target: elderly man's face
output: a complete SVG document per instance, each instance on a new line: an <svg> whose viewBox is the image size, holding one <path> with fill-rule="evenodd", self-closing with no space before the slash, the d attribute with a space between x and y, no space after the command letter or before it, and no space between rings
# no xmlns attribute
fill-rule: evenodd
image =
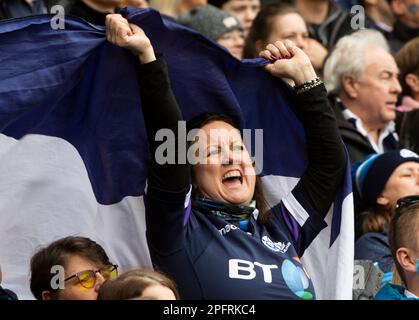
<svg viewBox="0 0 419 320"><path fill-rule="evenodd" d="M397 96L402 91L398 80L398 68L394 59L386 50L376 47L370 47L366 52L364 59L364 71L361 77L356 83L354 87L356 104L360 107L364 115L365 121L376 126L383 126L390 121L394 120L396 116L396 110Z"/></svg>

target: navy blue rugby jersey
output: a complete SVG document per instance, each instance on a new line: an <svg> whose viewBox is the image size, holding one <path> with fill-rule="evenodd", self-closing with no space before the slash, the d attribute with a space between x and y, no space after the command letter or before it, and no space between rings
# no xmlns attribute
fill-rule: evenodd
<svg viewBox="0 0 419 320"><path fill-rule="evenodd" d="M299 258L311 242L326 225L323 220L295 189L271 211L271 217L265 225L257 223L257 210L251 215L249 223L249 232L245 232L215 215L193 209L191 211L187 191L176 193L159 190L149 185L145 199L147 231L147 239L153 264L157 270L163 271L173 278L179 289L182 299L307 299L315 299L315 292L309 275L302 265Z"/></svg>

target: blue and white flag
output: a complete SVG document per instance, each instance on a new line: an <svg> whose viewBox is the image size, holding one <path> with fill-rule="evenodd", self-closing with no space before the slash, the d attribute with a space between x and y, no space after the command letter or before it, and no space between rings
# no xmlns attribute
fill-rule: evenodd
<svg viewBox="0 0 419 320"><path fill-rule="evenodd" d="M147 174L148 151L133 54L106 42L105 29L75 18L66 17L64 29L51 29L51 16L43 15L0 23L0 262L4 276L3 285L15 291L21 299L33 298L29 290L29 260L36 250L59 238L71 235L87 236L99 242L122 271L134 267L151 265L145 235L143 196ZM304 130L291 109L292 97L289 87L282 81L269 75L261 67L265 62L261 59L239 62L221 47L199 34L169 21L164 21L154 10L127 10L128 20L141 26L150 38L157 52L163 53L167 61L173 90L186 119L206 111L228 114L249 129L263 129L263 163L258 163L268 201L272 205L277 204L297 183L307 164ZM326 219L328 225L306 251L302 259L312 278L319 299L351 299L353 264L353 214L349 172Z"/></svg>

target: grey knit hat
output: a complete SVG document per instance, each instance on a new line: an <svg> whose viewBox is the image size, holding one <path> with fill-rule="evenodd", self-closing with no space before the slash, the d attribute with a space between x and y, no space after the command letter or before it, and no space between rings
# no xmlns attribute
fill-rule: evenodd
<svg viewBox="0 0 419 320"><path fill-rule="evenodd" d="M215 41L224 34L235 29L242 30L243 29L238 19L227 12L219 9L211 5L203 5L179 16L178 21L180 23L199 32L210 39Z"/></svg>

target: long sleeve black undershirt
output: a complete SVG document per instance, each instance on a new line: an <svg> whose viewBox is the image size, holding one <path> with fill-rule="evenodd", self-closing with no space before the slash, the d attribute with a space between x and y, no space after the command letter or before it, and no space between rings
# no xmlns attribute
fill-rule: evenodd
<svg viewBox="0 0 419 320"><path fill-rule="evenodd" d="M308 165L295 190L301 193L310 203L322 217L325 217L335 197L344 176L346 170L347 158L343 143L341 140L334 113L327 98L327 92L323 84L303 93L297 95L297 103L294 109L299 119L303 124L305 132L308 158Z"/></svg>
<svg viewBox="0 0 419 320"><path fill-rule="evenodd" d="M142 109L146 127L150 151L152 157L148 179L150 185L159 189L172 192L179 192L190 186L190 166L187 164L168 164L160 165L156 162L155 155L156 149L162 142L154 140L158 130L163 129L167 129L172 130L176 137L175 145L176 155L176 161L178 152L178 121L183 121L180 109L172 92L168 75L166 62L162 57L158 57L158 59L150 63L137 65L137 73L141 90L140 91L142 105Z"/></svg>
<svg viewBox="0 0 419 320"><path fill-rule="evenodd" d="M297 185L295 190L304 196L323 218L333 201L344 174L346 166L346 154L338 130L334 114L328 102L324 85L320 85L304 93L297 95L296 114L303 124L305 129L308 153L308 167ZM145 121L152 158L149 176L149 185L162 190L173 192L180 192L189 186L191 178L190 166L186 164L168 165L170 164L159 165L155 159L155 152L160 143L155 141L155 135L158 130L164 128L170 129L177 135L178 121L182 120L181 113L170 86L165 60L160 56L156 61L142 65L138 65L138 76L141 92L142 109Z"/></svg>

